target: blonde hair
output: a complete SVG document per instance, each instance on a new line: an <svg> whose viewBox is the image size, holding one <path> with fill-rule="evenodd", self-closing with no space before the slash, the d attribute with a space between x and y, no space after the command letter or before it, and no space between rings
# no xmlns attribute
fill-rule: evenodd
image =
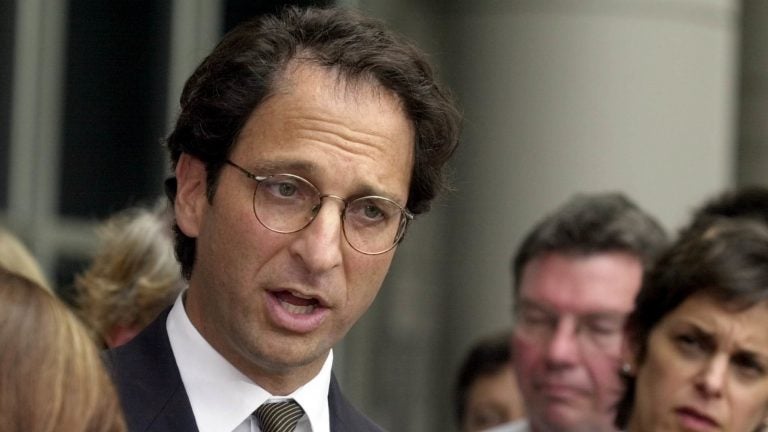
<svg viewBox="0 0 768 432"><path fill-rule="evenodd" d="M79 432L122 432L126 430L116 393L95 346L82 325L70 310L52 294L22 276L0 268L0 429L4 432L51 432L56 431Z"/></svg>
<svg viewBox="0 0 768 432"><path fill-rule="evenodd" d="M0 265L9 271L19 274L34 282L52 293L51 287L46 278L38 262L24 244L13 234L9 231L0 227Z"/></svg>
<svg viewBox="0 0 768 432"><path fill-rule="evenodd" d="M175 258L170 228L170 216L165 203L159 203L153 210L137 207L127 209L112 216L97 229L102 243L89 268L75 279L75 285L78 295L79 314L86 323L103 341L112 329L118 326L144 328L166 307L172 303L183 285L178 263Z"/></svg>

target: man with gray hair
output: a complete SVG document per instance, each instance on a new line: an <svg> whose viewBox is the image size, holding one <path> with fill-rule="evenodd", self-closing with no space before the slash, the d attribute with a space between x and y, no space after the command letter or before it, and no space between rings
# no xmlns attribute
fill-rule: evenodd
<svg viewBox="0 0 768 432"><path fill-rule="evenodd" d="M499 432L615 432L613 424L616 406L623 389L619 374L623 321L631 310L645 271L668 242L664 231L654 219L621 194L607 193L576 196L538 223L523 241L512 263L514 312L514 329L512 339L515 370L526 406L528 419L493 429Z"/></svg>

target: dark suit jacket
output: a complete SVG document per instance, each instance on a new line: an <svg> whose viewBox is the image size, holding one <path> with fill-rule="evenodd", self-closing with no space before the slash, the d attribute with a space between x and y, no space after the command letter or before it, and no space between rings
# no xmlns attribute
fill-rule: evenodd
<svg viewBox="0 0 768 432"><path fill-rule="evenodd" d="M177 367L167 334L166 321L170 309L167 309L151 324L133 340L127 344L106 353L106 359L117 387L130 432L198 432L191 406ZM350 404L343 396L335 376L332 376L328 396L331 432L356 432L365 431L378 432L382 430Z"/></svg>

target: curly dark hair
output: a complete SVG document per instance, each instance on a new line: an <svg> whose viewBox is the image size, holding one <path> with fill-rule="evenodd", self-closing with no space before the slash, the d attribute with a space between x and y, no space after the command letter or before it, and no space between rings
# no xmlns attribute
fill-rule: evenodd
<svg viewBox="0 0 768 432"><path fill-rule="evenodd" d="M693 295L710 296L728 307L741 310L768 299L768 226L755 220L722 217L711 219L706 223L686 231L669 250L664 253L645 279L635 302L635 308L629 316L625 325L629 344L633 347L638 364L642 364L647 353L649 337L654 328L670 313ZM635 385L634 377L622 374L628 388L618 407L616 424L622 430L629 420L634 401Z"/></svg>
<svg viewBox="0 0 768 432"><path fill-rule="evenodd" d="M291 62L299 62L334 69L344 81L370 80L397 95L415 129L414 163L407 207L414 214L426 212L439 192L447 187L445 165L459 143L460 117L457 107L447 89L438 83L425 54L409 42L387 29L383 23L342 8L309 8L287 7L279 16L265 15L242 24L229 33L224 38L187 81L180 99L181 110L175 128L166 141L174 168L181 154L186 153L202 161L206 166L208 200L213 198L219 173L247 119L273 91L276 84ZM195 255L196 239L185 236L176 225L176 252L186 278L190 277ZM169 178L165 188L171 200L175 199L175 181Z"/></svg>

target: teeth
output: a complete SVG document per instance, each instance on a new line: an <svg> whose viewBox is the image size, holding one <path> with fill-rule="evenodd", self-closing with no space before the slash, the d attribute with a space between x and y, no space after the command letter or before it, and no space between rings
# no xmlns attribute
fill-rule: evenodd
<svg viewBox="0 0 768 432"><path fill-rule="evenodd" d="M313 312L315 308L315 305L301 306L291 304L287 302L281 301L282 307L292 314L309 314Z"/></svg>
<svg viewBox="0 0 768 432"><path fill-rule="evenodd" d="M296 292L290 291L291 294L296 297L308 300L311 299L313 298L309 296L300 295L302 294Z"/></svg>

